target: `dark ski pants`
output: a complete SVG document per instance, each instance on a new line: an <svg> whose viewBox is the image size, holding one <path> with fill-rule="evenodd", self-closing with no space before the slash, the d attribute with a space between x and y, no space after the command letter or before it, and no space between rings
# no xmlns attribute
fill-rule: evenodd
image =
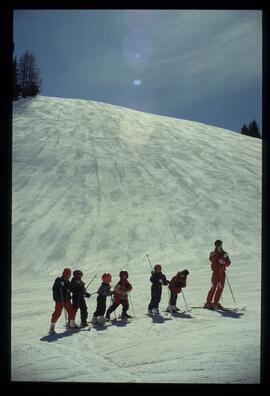
<svg viewBox="0 0 270 396"><path fill-rule="evenodd" d="M97 306L95 311L93 315L94 317L103 316L104 316L106 309L106 296L102 295L98 295L97 300Z"/></svg>
<svg viewBox="0 0 270 396"><path fill-rule="evenodd" d="M171 306L176 306L177 299L178 295L177 293L175 294L174 295L171 291L169 303Z"/></svg>
<svg viewBox="0 0 270 396"><path fill-rule="evenodd" d="M148 306L148 310L151 310L155 308L158 309L159 307L160 299L161 301L162 287L160 286L156 287L152 286L151 289L151 300Z"/></svg>
<svg viewBox="0 0 270 396"><path fill-rule="evenodd" d="M108 309L106 315L106 317L110 317L109 316L121 303L122 307L122 316L124 316L126 315L129 308L129 305L128 300L121 299L119 303L114 302Z"/></svg>
<svg viewBox="0 0 270 396"><path fill-rule="evenodd" d="M75 300L73 302L73 306L76 312L77 312L78 309L80 309L80 313L81 321L82 323L86 323L88 316L88 312L86 303L84 298L79 298L81 299Z"/></svg>

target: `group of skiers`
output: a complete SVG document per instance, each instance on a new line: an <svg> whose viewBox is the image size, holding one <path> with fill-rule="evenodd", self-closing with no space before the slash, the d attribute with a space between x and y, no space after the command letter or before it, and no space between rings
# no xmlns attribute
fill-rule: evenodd
<svg viewBox="0 0 270 396"><path fill-rule="evenodd" d="M61 277L56 278L52 288L53 292L53 298L55 302L55 309L51 318L50 333L55 333L55 326L64 308L68 316L66 320L68 328L77 328L75 321L76 312L80 309L81 323L81 327L88 326L87 320L88 314L85 298L89 298L91 294L87 292L85 284L82 280L83 275L82 271L78 270L73 271L73 278L69 281L71 277L71 270L65 267ZM110 316L116 309L120 305L122 305L122 319L127 319L131 317L128 313L129 307L129 294L132 289L132 285L128 280L128 272L122 269L119 274L119 281L112 290L110 285L112 278L111 273L104 273L101 278L102 282L98 290L93 294L97 293L97 304L95 312L93 314L92 323L103 323L110 320ZM167 312L174 312L179 310L176 305L178 295L186 285L187 277L189 273L188 269L178 272L169 282L162 272L162 268L160 264L156 264L151 272L150 282L152 283L151 290L151 300L148 306L148 316L154 316L159 314L159 304L161 300L162 292L162 286L168 286L170 293L169 304L167 308ZM213 309L222 305L219 302L224 286L226 269L231 263L228 254L223 249L221 240L215 240L215 249L210 254L209 258L212 270L211 287L208 293L204 308ZM110 295L112 305L106 310L106 301Z"/></svg>

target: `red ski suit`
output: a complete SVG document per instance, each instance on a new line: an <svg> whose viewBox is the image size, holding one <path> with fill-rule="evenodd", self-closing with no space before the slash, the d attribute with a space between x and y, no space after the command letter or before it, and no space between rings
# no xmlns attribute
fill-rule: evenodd
<svg viewBox="0 0 270 396"><path fill-rule="evenodd" d="M57 321L61 315L63 308L67 311L68 315L68 320L74 320L76 311L74 309L70 301L67 301L63 303L61 302L56 302L55 305L55 310L52 315L51 320L52 323L58 322Z"/></svg>
<svg viewBox="0 0 270 396"><path fill-rule="evenodd" d="M224 287L225 281L225 273L226 269L231 263L227 252L222 249L220 251L216 248L215 250L210 253L209 259L211 262L212 276L211 280L212 286L208 293L207 300L207 304L211 304L214 297L213 305L218 304Z"/></svg>

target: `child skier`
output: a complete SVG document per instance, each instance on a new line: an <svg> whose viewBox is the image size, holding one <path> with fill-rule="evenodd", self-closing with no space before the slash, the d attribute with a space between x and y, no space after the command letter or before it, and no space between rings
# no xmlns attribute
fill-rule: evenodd
<svg viewBox="0 0 270 396"><path fill-rule="evenodd" d="M68 268L64 268L63 272L61 277L56 278L54 284L52 288L53 294L53 298L55 302L55 309L52 315L51 319L51 323L49 333L54 335L55 331L55 325L60 316L62 312L63 308L67 311L69 323L68 328L75 328L79 327L75 323L75 311L70 301L71 300L70 287L71 285L69 280L71 276L71 270Z"/></svg>
<svg viewBox="0 0 270 396"><path fill-rule="evenodd" d="M105 321L104 315L106 310L106 298L114 293L109 289L111 288L110 284L112 279L112 277L110 273L104 273L101 278L102 280L101 286L99 288L97 292L98 296L97 299L97 306L95 311L93 315L92 322L95 323L104 323Z"/></svg>
<svg viewBox="0 0 270 396"><path fill-rule="evenodd" d="M84 296L85 297L89 298L90 294L86 291L85 287L85 283L83 282L81 278L83 277L83 272L79 270L75 270L74 272L73 270L73 277L71 281L72 303L72 304L75 311L76 313L78 309L80 309L81 323L81 327L86 327L87 325L87 320L88 314L87 307Z"/></svg>
<svg viewBox="0 0 270 396"><path fill-rule="evenodd" d="M108 309L105 316L107 320L110 320L110 315L121 303L122 307L122 314L121 318L126 319L131 318L131 316L127 314L128 308L129 310L128 293L132 290L132 286L127 279L128 279L128 272L124 270L122 270L119 274L120 279L119 281L114 288L113 295L113 303Z"/></svg>
<svg viewBox="0 0 270 396"><path fill-rule="evenodd" d="M160 264L156 264L154 267L154 271L151 271L150 283L151 282L152 283L151 290L151 300L148 306L148 315L153 316L159 314L159 304L161 299L162 291L162 286L164 285L168 285L169 281L167 280L165 275L161 272L162 268Z"/></svg>
<svg viewBox="0 0 270 396"><path fill-rule="evenodd" d="M169 312L173 312L180 311L180 310L176 305L176 303L178 295L182 290L182 288L186 287L186 283L187 275L189 275L189 271L185 269L185 270L181 272L177 272L176 276L175 276L171 279L169 283L170 295L169 304L167 310Z"/></svg>

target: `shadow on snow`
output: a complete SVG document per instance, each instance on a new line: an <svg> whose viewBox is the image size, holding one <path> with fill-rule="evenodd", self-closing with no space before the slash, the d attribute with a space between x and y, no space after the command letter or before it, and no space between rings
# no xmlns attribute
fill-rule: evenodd
<svg viewBox="0 0 270 396"><path fill-rule="evenodd" d="M227 317L235 318L239 318L243 315L245 314L241 312L237 312L232 310L222 310L216 309L214 310L222 315L222 316Z"/></svg>
<svg viewBox="0 0 270 396"><path fill-rule="evenodd" d="M172 320L172 318L168 316L169 317L164 317L159 315L155 315L157 316L151 317L153 323L163 323L167 320Z"/></svg>
<svg viewBox="0 0 270 396"><path fill-rule="evenodd" d="M105 324L93 323L95 324L91 324L90 328L87 330L91 331L91 329L93 329L97 331L101 331L109 329L107 328L112 324Z"/></svg>
<svg viewBox="0 0 270 396"><path fill-rule="evenodd" d="M126 320L122 320L112 319L111 321L112 325L119 327L123 327L132 322Z"/></svg>
<svg viewBox="0 0 270 396"><path fill-rule="evenodd" d="M79 330L75 330L69 331L71 330L65 330L64 332L53 334L49 334L40 338L40 341L45 341L50 342L57 341L59 339L71 336L77 333L78 333Z"/></svg>
<svg viewBox="0 0 270 396"><path fill-rule="evenodd" d="M184 312L174 312L176 313L172 313L171 315L176 318L191 319L195 318L194 317L188 313Z"/></svg>

